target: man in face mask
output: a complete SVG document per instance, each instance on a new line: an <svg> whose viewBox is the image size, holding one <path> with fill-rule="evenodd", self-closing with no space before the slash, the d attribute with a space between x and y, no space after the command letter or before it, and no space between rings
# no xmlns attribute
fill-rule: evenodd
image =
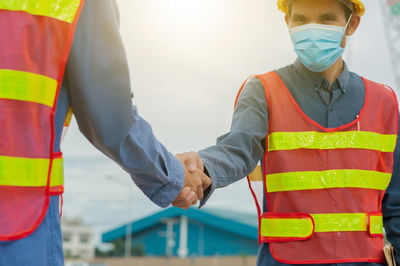
<svg viewBox="0 0 400 266"><path fill-rule="evenodd" d="M298 59L293 64L265 74L252 77L244 85L238 95L230 132L219 138L216 145L194 153L184 155L187 161L195 162L201 157L206 173L212 178L212 184L206 193L201 205L207 201L214 190L228 185L253 172L260 161L263 174L258 177L250 174L249 184L256 199L260 224L259 237L261 245L257 265L274 266L288 264L342 264L372 266L381 265L386 261L383 252L383 226L395 249L397 262L400 263L400 146L397 142L399 125L397 100L394 91L388 87L365 79L349 71L342 58L347 36L351 36L356 30L364 13L364 4L358 0L278 0L279 8L286 13L285 17Z"/></svg>
<svg viewBox="0 0 400 266"><path fill-rule="evenodd" d="M356 30L360 22L360 16L365 11L354 12L355 8L352 2L347 0L327 1L301 0L302 1L288 0L285 4L283 0L279 2L286 14L285 19L289 29L291 38L300 61L309 71L319 73L332 83L342 72L344 65L342 58L343 51L346 44L347 36L351 36ZM325 3L330 1L330 5Z"/></svg>

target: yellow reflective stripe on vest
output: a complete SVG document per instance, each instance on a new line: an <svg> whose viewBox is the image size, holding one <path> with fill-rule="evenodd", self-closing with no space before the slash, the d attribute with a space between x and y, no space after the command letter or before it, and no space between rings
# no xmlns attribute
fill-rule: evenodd
<svg viewBox="0 0 400 266"><path fill-rule="evenodd" d="M384 225L383 224L383 220L382 216L370 216L370 233L373 235L383 234L383 229Z"/></svg>
<svg viewBox="0 0 400 266"><path fill-rule="evenodd" d="M269 219L262 219L260 224L261 236L268 237L280 237L291 238L289 237L298 238L305 238L309 236L313 233L313 222L309 219L282 219L276 218L272 219L268 218Z"/></svg>
<svg viewBox="0 0 400 266"><path fill-rule="evenodd" d="M292 172L266 175L267 189L269 193L287 191L312 190L318 189L339 188L360 188L367 189L386 190L391 180L391 174L380 172L361 170L352 170L349 169L345 170L312 171L306 172Z"/></svg>
<svg viewBox="0 0 400 266"><path fill-rule="evenodd" d="M367 231L367 215L364 213L345 213L339 214L312 214L315 224L315 232L334 232L363 231Z"/></svg>
<svg viewBox="0 0 400 266"><path fill-rule="evenodd" d="M48 159L33 159L12 157L0 156L0 186L34 187L46 187L49 164L50 160ZM63 185L63 159L55 159L53 162L50 187Z"/></svg>
<svg viewBox="0 0 400 266"><path fill-rule="evenodd" d="M53 106L58 84L57 81L48 77L32 73L19 71L9 70L0 70L0 98L14 100L27 101L46 105L50 107L54 107Z"/></svg>
<svg viewBox="0 0 400 266"><path fill-rule="evenodd" d="M29 13L33 15L37 15L49 17L57 19L65 22L72 23L80 4L80 0L42 0L38 1L28 0L0 0L0 9L15 11L23 11Z"/></svg>
<svg viewBox="0 0 400 266"><path fill-rule="evenodd" d="M396 135L385 135L373 132L355 131L348 132L335 132L331 133L313 132L279 132L271 133L268 137L268 151L304 149L351 149L349 148L358 149L364 149L375 150L383 152L393 152L395 148L397 137Z"/></svg>
<svg viewBox="0 0 400 266"><path fill-rule="evenodd" d="M368 231L367 214L363 213L336 213L332 214L311 214L315 223L315 232L319 233L330 232L349 232ZM261 236L265 237L284 238L305 238L311 236L313 229L313 225L311 219L299 219L261 218ZM370 216L370 230L371 234L383 234L383 220L382 216Z"/></svg>

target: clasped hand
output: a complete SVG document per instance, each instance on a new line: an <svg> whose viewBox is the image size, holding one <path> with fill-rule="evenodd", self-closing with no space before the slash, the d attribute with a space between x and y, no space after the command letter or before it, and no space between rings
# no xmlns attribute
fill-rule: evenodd
<svg viewBox="0 0 400 266"><path fill-rule="evenodd" d="M184 167L185 173L184 187L178 196L171 205L184 209L187 209L191 206L197 204L198 201L202 199L204 195L204 191L208 189L211 184L211 179L204 172L204 166L202 161L199 155L195 152L190 152L186 153L183 153L175 155L180 161Z"/></svg>

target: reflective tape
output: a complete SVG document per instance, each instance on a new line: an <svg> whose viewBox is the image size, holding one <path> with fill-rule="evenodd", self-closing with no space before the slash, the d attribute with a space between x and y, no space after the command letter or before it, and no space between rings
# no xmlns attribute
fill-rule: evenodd
<svg viewBox="0 0 400 266"><path fill-rule="evenodd" d="M50 160L48 159L34 159L0 156L0 186L34 187L46 187ZM50 187L63 185L63 159L54 159L52 167L51 182Z"/></svg>
<svg viewBox="0 0 400 266"><path fill-rule="evenodd" d="M393 152L395 148L397 137L396 135L385 135L373 132L355 131L351 131L349 132L332 132L334 133L326 132L327 133L319 132L279 132L271 133L268 137L268 151L305 149L319 149L323 150L328 149L363 149L374 150L384 152Z"/></svg>
<svg viewBox="0 0 400 266"><path fill-rule="evenodd" d="M288 191L311 190L319 189L338 188L360 188L367 189L386 190L391 180L391 174L387 173L373 171L359 170L353 170L348 169L344 170L313 171L303 172L292 172L266 175L267 189L269 193Z"/></svg>
<svg viewBox="0 0 400 266"><path fill-rule="evenodd" d="M369 217L370 221L370 234L373 235L382 235L383 233L383 218L380 214L380 216L374 216L372 215Z"/></svg>
<svg viewBox="0 0 400 266"><path fill-rule="evenodd" d="M38 1L28 0L0 0L0 9L15 11L21 11L29 13L33 15L37 15L49 17L69 23L72 23L74 19L78 9L80 5L80 0L42 0Z"/></svg>
<svg viewBox="0 0 400 266"><path fill-rule="evenodd" d="M267 219L262 219L260 226L261 236L271 238L275 238L279 237L284 238L306 238L313 234L313 224L311 219L277 218L269 218Z"/></svg>
<svg viewBox="0 0 400 266"><path fill-rule="evenodd" d="M362 213L334 213L332 214L311 214L312 219L314 220L314 225L311 219L298 218L300 219L293 218L287 219L279 218L279 215L272 217L261 218L261 236L270 240L279 240L279 238L288 239L294 238L304 239L312 235L313 231L317 233L334 232L362 232L370 230L371 234L383 234L383 220L382 216L370 216L370 221L368 227L368 214Z"/></svg>
<svg viewBox="0 0 400 266"><path fill-rule="evenodd" d="M367 231L367 214L363 213L336 213L334 214L312 214L315 224L315 232L339 232L360 231Z"/></svg>
<svg viewBox="0 0 400 266"><path fill-rule="evenodd" d="M7 99L24 101L28 101L53 107L54 101L56 94L58 84L57 81L48 77L32 73L19 71L9 70L0 69L0 98Z"/></svg>

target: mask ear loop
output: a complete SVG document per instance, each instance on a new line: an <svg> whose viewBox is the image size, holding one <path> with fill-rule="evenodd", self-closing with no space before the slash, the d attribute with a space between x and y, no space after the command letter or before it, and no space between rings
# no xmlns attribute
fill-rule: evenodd
<svg viewBox="0 0 400 266"><path fill-rule="evenodd" d="M344 32L347 36L346 31L347 33L347 29L352 18L353 14L354 13L352 13L347 22L344 28Z"/></svg>
<svg viewBox="0 0 400 266"><path fill-rule="evenodd" d="M354 13L352 13L347 22L344 28L344 30L343 35L344 35L346 39L346 43L348 42L348 38L349 36L347 34L347 29L352 18L353 14ZM346 49L347 45L343 48Z"/></svg>

